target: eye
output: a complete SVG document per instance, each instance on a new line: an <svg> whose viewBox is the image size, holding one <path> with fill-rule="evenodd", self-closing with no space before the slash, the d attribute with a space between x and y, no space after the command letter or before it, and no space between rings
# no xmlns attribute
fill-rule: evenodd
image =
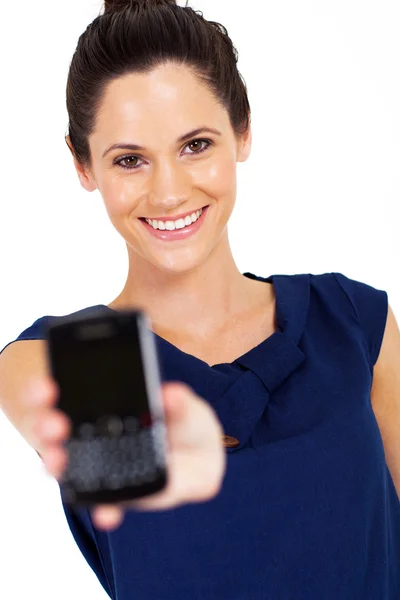
<svg viewBox="0 0 400 600"><path fill-rule="evenodd" d="M212 140L206 139L197 138L187 143L185 147L203 143L207 145L206 146L195 152L189 152L189 154L197 155L208 150L213 144ZM132 159L142 160L139 156L133 155L128 155L113 162L120 167L126 170L134 170L138 169L140 165L128 166L124 165L123 162Z"/></svg>

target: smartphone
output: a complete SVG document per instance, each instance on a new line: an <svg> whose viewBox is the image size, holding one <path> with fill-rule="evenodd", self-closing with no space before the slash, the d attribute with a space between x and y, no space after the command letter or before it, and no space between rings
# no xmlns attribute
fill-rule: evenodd
<svg viewBox="0 0 400 600"><path fill-rule="evenodd" d="M68 457L67 467L59 482L61 495L65 503L72 505L90 506L131 500L156 493L167 485L167 432L161 393L161 374L154 334L147 314L141 310L110 311L105 307L92 313L77 314L50 319L47 326L47 352L50 371L59 388L58 408L68 416L71 422L71 435L64 444Z"/></svg>

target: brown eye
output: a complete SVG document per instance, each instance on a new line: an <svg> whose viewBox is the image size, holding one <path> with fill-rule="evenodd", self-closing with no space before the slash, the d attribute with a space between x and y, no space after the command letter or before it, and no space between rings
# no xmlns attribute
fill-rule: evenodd
<svg viewBox="0 0 400 600"><path fill-rule="evenodd" d="M133 164L129 161L133 159L133 160L140 161L140 157L133 155L130 155L123 157L116 161L115 160L115 164L124 169L128 171L131 170L135 170L139 168L141 164Z"/></svg>
<svg viewBox="0 0 400 600"><path fill-rule="evenodd" d="M132 160L137 160L138 158L139 157L131 156L123 159L121 160L125 161L125 165L127 166L134 167L137 165L129 161Z"/></svg>
<svg viewBox="0 0 400 600"><path fill-rule="evenodd" d="M191 149L198 150L200 146L201 149L201 142L200 140L196 140L191 142L190 141L189 147L192 146L196 146L195 148L191 148Z"/></svg>
<svg viewBox="0 0 400 600"><path fill-rule="evenodd" d="M189 154L198 154L205 151L212 145L212 141L207 139L195 139L188 143L187 146L191 151ZM189 147L194 146L195 146L194 151ZM202 147L202 145L203 144L206 146Z"/></svg>

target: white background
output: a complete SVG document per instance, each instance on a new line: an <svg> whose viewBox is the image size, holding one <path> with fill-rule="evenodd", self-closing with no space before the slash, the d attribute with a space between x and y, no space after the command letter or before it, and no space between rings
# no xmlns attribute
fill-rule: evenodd
<svg viewBox="0 0 400 600"><path fill-rule="evenodd" d="M239 52L239 68L248 86L253 128L253 151L247 162L238 164L238 200L228 228L237 268L259 275L338 272L388 292L390 304L400 322L399 192L400 188L400 81L400 10L397 0L314 0L272 2L219 0L191 0L190 6L203 11L205 18L223 23ZM65 2L20 0L2 5L1 148L0 259L1 263L0 349L41 316L66 314L94 304L107 304L119 294L125 282L128 264L125 243L112 227L98 191L88 194L80 185L65 140L68 118L65 106L65 91L68 69L79 36L100 11L102 3L92 0L69 0ZM46 474L36 454L0 412L0 597L6 600L50 599L99 600L108 598L72 538L62 510L57 482Z"/></svg>

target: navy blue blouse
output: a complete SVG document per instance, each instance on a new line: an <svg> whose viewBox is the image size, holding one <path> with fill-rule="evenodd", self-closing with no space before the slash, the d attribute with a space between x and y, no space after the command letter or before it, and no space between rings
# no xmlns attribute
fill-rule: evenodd
<svg viewBox="0 0 400 600"><path fill-rule="evenodd" d="M338 273L286 275L275 275L265 278L244 272L246 276L275 286L278 331L234 361L211 366L155 335L163 380L184 381L213 406L226 434L240 440L239 446L227 449L227 469L220 494L210 501L190 504L169 510L151 512L127 511L123 525L111 532L95 529L87 508L73 510L63 503L64 513L77 544L109 596L116 600L352 600L400 600L400 501L386 464L383 443L370 400L373 367L379 355L388 312L388 294ZM14 340L45 339L44 326L50 316L40 318ZM91 312L109 307L98 305L77 312Z"/></svg>

